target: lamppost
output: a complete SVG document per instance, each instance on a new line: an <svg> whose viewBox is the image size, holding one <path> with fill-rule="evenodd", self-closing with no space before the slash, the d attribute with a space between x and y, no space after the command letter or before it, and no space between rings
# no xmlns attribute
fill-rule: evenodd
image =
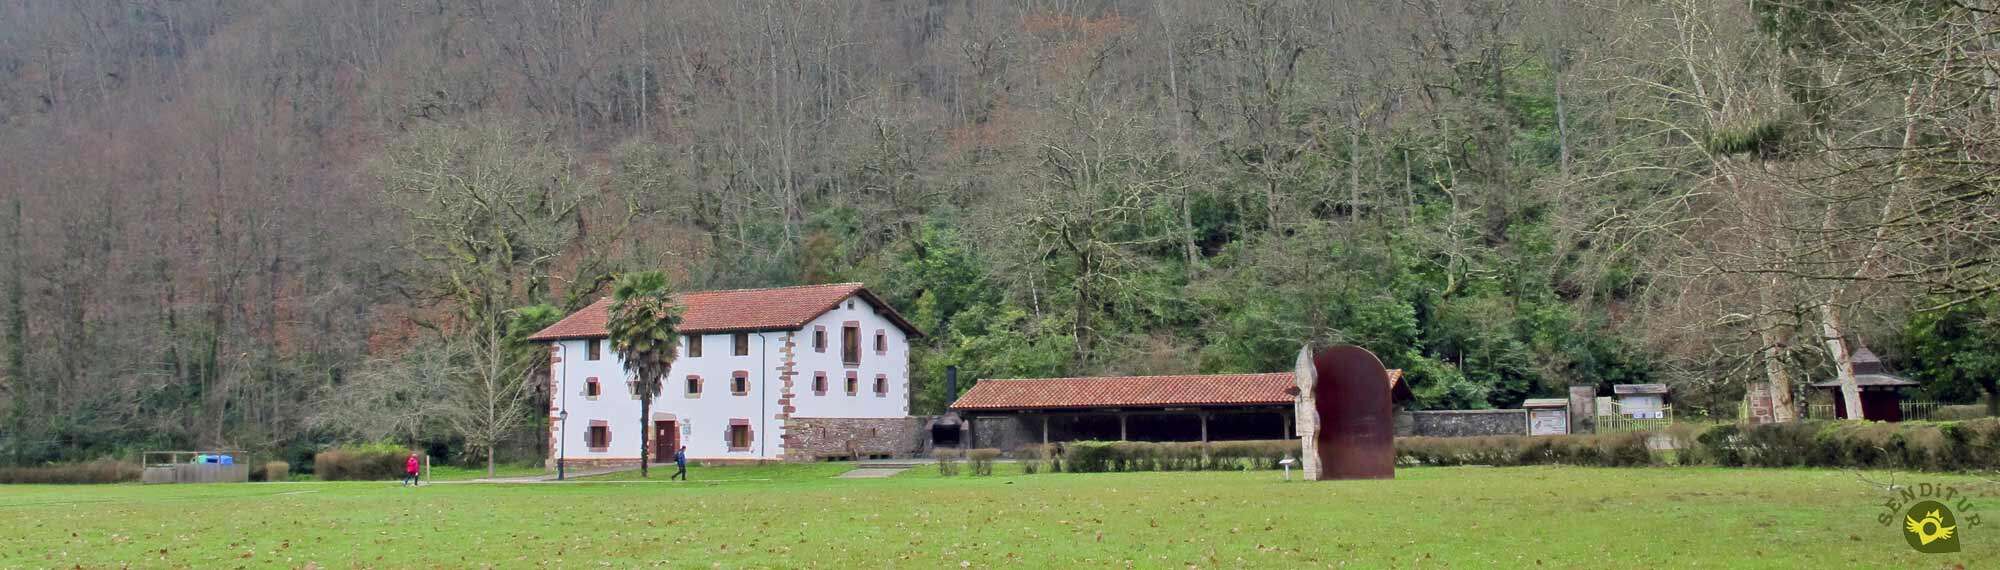
<svg viewBox="0 0 2000 570"><path fill-rule="evenodd" d="M560 400L558 446L558 480L565 480L566 444L567 434L566 421L569 414L567 408L567 397L568 393L566 371L567 366L566 349L562 341L554 343L557 353L557 361L562 365L557 372L557 389L562 392Z"/></svg>
<svg viewBox="0 0 2000 570"><path fill-rule="evenodd" d="M559 412L559 446L558 469L558 480L564 480L566 475L565 471L566 449L566 421L569 414L566 408ZM566 402L566 394L564 399Z"/></svg>

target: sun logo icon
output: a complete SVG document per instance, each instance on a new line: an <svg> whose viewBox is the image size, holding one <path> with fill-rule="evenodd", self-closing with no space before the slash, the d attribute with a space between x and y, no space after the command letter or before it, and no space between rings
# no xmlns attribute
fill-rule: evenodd
<svg viewBox="0 0 2000 570"><path fill-rule="evenodd" d="M1954 516L1950 509L1935 501L1923 501L1914 505L1906 512L1904 534L1911 547L1923 553L1947 553L1960 551Z"/></svg>

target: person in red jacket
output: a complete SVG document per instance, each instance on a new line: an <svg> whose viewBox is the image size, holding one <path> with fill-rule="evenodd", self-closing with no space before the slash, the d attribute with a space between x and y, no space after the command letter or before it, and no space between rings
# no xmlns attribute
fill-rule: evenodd
<svg viewBox="0 0 2000 570"><path fill-rule="evenodd" d="M406 474L403 482L405 486L412 485L420 485L419 477L420 467L417 453L411 453L406 460L405 470Z"/></svg>

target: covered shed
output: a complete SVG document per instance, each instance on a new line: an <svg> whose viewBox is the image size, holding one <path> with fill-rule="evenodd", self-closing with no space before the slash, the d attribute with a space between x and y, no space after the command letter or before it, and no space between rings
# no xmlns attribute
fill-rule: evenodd
<svg viewBox="0 0 2000 570"><path fill-rule="evenodd" d="M1863 416L1870 420L1894 422L1902 421L1902 390L1918 386L1917 382L1889 373L1879 357L1863 346L1851 356L1856 383L1860 391ZM1840 381L1836 379L1813 383L1814 388L1830 391L1836 418L1847 418L1845 399L1840 392L1842 388Z"/></svg>
<svg viewBox="0 0 2000 570"><path fill-rule="evenodd" d="M1089 440L1112 441L1206 441L1295 439L1294 407L1296 387L1293 372L1279 373L1047 378L1031 379L990 379L979 382L949 407L950 411L964 418L968 433L960 442L965 447L1013 448L1031 444ZM1411 396L1399 370L1389 370L1392 393L1399 403Z"/></svg>

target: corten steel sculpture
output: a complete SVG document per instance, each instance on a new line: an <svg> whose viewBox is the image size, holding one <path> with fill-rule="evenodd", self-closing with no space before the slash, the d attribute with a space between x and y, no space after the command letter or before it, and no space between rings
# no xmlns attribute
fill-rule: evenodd
<svg viewBox="0 0 2000 570"><path fill-rule="evenodd" d="M1308 480L1363 479L1394 478L1392 389L1386 369L1371 352L1356 346L1339 346L1313 353L1307 348L1301 348L1295 373L1298 395L1296 406L1297 428L1303 444L1304 477Z"/></svg>

